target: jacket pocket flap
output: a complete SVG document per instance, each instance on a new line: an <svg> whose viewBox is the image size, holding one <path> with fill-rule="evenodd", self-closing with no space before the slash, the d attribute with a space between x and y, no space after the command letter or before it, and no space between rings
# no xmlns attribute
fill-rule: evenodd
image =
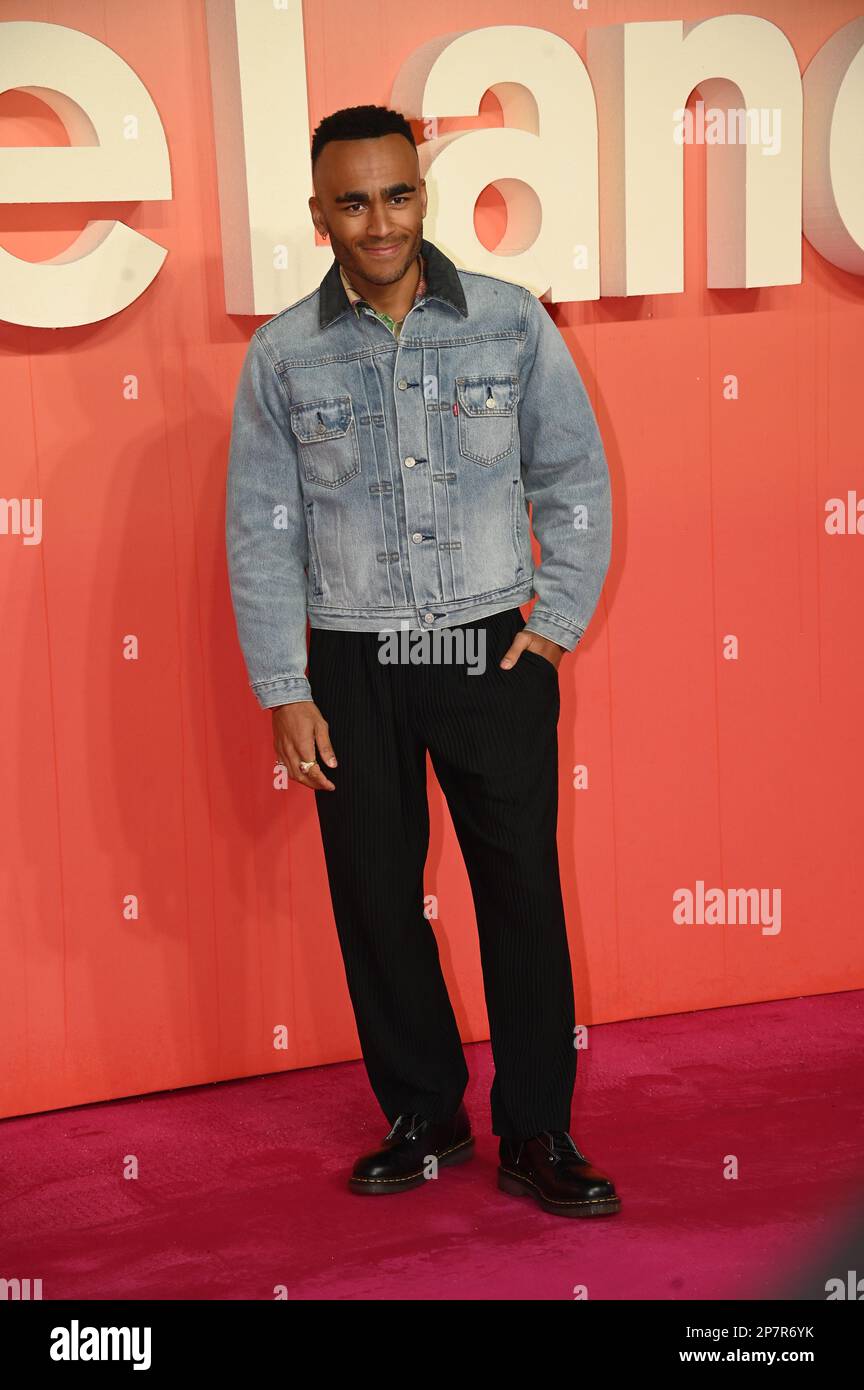
<svg viewBox="0 0 864 1390"><path fill-rule="evenodd" d="M462 376L455 378L459 407L469 415L486 417L513 413L519 397L519 384L517 376L508 374L487 374L474 376Z"/></svg>
<svg viewBox="0 0 864 1390"><path fill-rule="evenodd" d="M348 395L335 398L321 399L294 405L290 410L290 418L292 430L301 442L308 443L332 439L347 433L353 421L352 401Z"/></svg>

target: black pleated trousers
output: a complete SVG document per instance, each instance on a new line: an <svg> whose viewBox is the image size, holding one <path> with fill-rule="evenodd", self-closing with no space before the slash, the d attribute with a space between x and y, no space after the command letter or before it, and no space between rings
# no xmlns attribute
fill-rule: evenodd
<svg viewBox="0 0 864 1390"><path fill-rule="evenodd" d="M568 1130L576 1070L573 985L561 890L556 837L558 803L557 732L560 698L557 670L537 652L523 653L515 667L505 671L497 664L525 621L518 607L464 625L469 659L457 662L381 663L379 634L311 628L308 669L313 698L327 721L338 767L323 769L337 790L315 792L334 916L363 1057L372 1088L391 1126L400 1113L418 1113L435 1122L454 1113L467 1085L468 1071L431 924L424 914L424 871L429 834L426 776L427 750L450 811L472 888L495 1073L490 1098L493 1134L513 1139L527 1138L546 1129ZM485 670L470 673L484 644Z"/></svg>

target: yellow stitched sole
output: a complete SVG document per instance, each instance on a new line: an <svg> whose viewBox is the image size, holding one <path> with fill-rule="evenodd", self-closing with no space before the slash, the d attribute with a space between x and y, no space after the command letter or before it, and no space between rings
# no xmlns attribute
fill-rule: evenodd
<svg viewBox="0 0 864 1390"><path fill-rule="evenodd" d="M379 1178L373 1179L352 1176L349 1180L349 1184L368 1184L376 1187L387 1185L397 1185L424 1178L423 1168L396 1178ZM443 1151L437 1156L439 1164L449 1155L469 1147L474 1148L474 1136L470 1137Z"/></svg>
<svg viewBox="0 0 864 1390"><path fill-rule="evenodd" d="M611 1210L620 1208L620 1198L616 1196L596 1199L575 1199L569 1200L546 1197L536 1183L525 1175L513 1172L499 1164L499 1175L504 1174L512 1178L520 1184L528 1184L536 1191L542 1202L557 1206L599 1206Z"/></svg>

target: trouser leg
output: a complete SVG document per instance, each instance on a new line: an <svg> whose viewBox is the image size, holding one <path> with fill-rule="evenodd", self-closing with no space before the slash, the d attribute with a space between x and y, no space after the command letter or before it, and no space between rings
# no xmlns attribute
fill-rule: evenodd
<svg viewBox="0 0 864 1390"><path fill-rule="evenodd" d="M517 608L467 626L486 627L486 660L484 674L471 675L464 665L431 667L431 679L418 698L424 716L419 721L437 776L449 806L471 884L476 916L495 1074L490 1097L493 1133L518 1140L548 1129L568 1130L576 1069L572 973L561 890L556 836L558 803L557 734L560 697L556 669L536 653L504 672L497 664L524 621Z"/></svg>
<svg viewBox="0 0 864 1390"><path fill-rule="evenodd" d="M458 1029L441 969L432 923L424 916L423 871L428 848L429 824L426 784L426 748L411 727L403 667L379 663L377 634L311 629L308 670L313 697L328 723L338 767L324 769L336 790L314 792L322 838L335 922L365 1066L373 1090L391 1125L399 1113L420 1113L432 1121L444 1120L458 1108L469 1076Z"/></svg>

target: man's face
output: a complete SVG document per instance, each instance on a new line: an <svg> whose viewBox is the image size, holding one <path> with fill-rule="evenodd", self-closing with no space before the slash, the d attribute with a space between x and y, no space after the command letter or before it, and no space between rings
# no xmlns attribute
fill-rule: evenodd
<svg viewBox="0 0 864 1390"><path fill-rule="evenodd" d="M309 204L316 229L329 235L334 255L353 281L385 286L401 279L419 253L426 209L425 181L420 179L417 152L402 135L391 134L377 138L333 141L324 147L314 167L313 182L315 193Z"/></svg>

